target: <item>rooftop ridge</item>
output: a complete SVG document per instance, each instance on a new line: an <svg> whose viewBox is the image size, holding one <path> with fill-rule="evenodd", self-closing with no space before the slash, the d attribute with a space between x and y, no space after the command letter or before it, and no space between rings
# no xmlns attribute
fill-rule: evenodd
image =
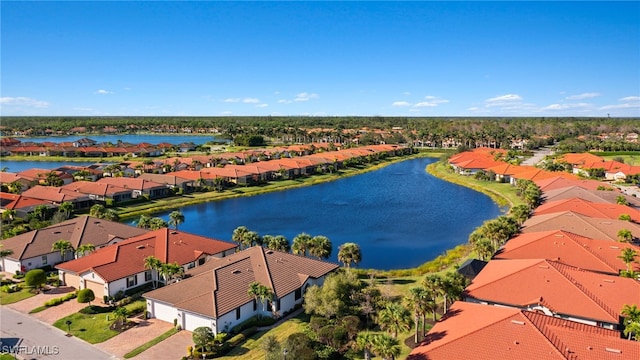
<svg viewBox="0 0 640 360"><path fill-rule="evenodd" d="M531 313L528 311L522 311L523 316L525 317L535 330L548 340L551 345L561 354L568 360L576 360L578 359L577 355L569 352L569 347L564 344L561 340L559 336L557 335L546 326L539 327L531 318L527 313ZM546 316L545 314L541 316Z"/></svg>
<svg viewBox="0 0 640 360"><path fill-rule="evenodd" d="M580 271L579 269L563 264L557 262L549 261L554 268L575 285L575 287L586 295L592 301L599 306L608 313L615 319L620 315L615 311L611 308L601 299L596 296L583 285L568 273L567 269L570 268Z"/></svg>

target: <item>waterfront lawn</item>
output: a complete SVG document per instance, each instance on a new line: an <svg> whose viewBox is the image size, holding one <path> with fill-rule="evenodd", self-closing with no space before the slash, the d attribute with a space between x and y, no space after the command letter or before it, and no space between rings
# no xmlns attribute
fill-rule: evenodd
<svg viewBox="0 0 640 360"><path fill-rule="evenodd" d="M28 288L23 288L15 293L10 293L0 292L0 305L5 305L14 303L31 297L37 295Z"/></svg>
<svg viewBox="0 0 640 360"><path fill-rule="evenodd" d="M429 165L426 170L431 174L441 179L460 185L465 186L488 195L501 206L507 206L510 208L514 206L527 204L517 195L517 188L507 183L501 183L493 181L481 181L476 179L471 176L465 176L454 173L449 170L448 165L444 161L439 161Z"/></svg>

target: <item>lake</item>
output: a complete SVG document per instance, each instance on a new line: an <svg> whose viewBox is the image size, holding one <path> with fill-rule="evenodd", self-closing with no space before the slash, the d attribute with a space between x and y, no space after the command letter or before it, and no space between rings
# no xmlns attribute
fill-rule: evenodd
<svg viewBox="0 0 640 360"><path fill-rule="evenodd" d="M188 135L182 134L178 135L164 134L117 134L111 135L98 134L94 135L81 135L63 136L41 137L14 137L22 142L51 142L55 143L68 142L72 142L84 138L88 138L99 143L106 142L110 142L115 144L120 140L127 143L137 144L142 143L148 143L156 145L160 143L180 144L186 142L192 142L197 145L201 145L210 141L223 142L228 142L228 140L219 138L213 135Z"/></svg>
<svg viewBox="0 0 640 360"><path fill-rule="evenodd" d="M334 248L329 261L337 262L337 247L343 243L354 242L360 244L363 260L358 267L365 268L388 269L412 268L421 264L468 240L469 234L486 220L500 216L501 210L488 196L464 187L446 182L432 176L425 171L426 166L437 159L421 158L399 162L375 171L322 184L249 197L224 200L179 208L185 217L185 222L179 226L179 230L229 241L234 229L239 226L245 226L261 235L283 235L291 242L296 235L305 232L313 236L324 235L332 241ZM153 215L168 220L169 211Z"/></svg>

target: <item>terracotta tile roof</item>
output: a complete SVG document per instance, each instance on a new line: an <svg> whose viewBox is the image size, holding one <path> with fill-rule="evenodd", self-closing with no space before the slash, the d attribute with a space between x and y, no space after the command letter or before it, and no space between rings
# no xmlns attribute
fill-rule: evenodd
<svg viewBox="0 0 640 360"><path fill-rule="evenodd" d="M51 203L44 200L35 199L19 195L0 192L0 207L4 209L11 210L25 209L30 208L34 208L39 205L47 205Z"/></svg>
<svg viewBox="0 0 640 360"><path fill-rule="evenodd" d="M0 172L0 183L5 184L7 184L16 181L22 181L20 180L27 181L32 181L33 179L22 176L16 173L6 172Z"/></svg>
<svg viewBox="0 0 640 360"><path fill-rule="evenodd" d="M581 165L588 162L604 161L604 158L588 153L569 153L564 155L558 160L566 162L573 165Z"/></svg>
<svg viewBox="0 0 640 360"><path fill-rule="evenodd" d="M149 256L154 256L164 263L177 263L181 265L185 265L198 259L202 254L213 255L238 247L237 245L227 242L166 228L148 232L128 239L98 250L92 254L55 266L60 269L78 274L92 270L107 282L114 281L144 271L144 259Z"/></svg>
<svg viewBox="0 0 640 360"><path fill-rule="evenodd" d="M567 199L562 199L554 201L546 202L535 209L533 215L540 215L566 211L570 211L590 217L601 218L618 219L620 215L625 214L629 215L634 222L640 222L640 211L625 205L621 205L609 203L602 203L592 202L579 198L571 198Z"/></svg>
<svg viewBox="0 0 640 360"><path fill-rule="evenodd" d="M557 189L575 186L588 190L596 190L603 185L606 188L611 189L617 192L619 191L617 189L612 187L607 183L594 180L590 180L568 179L564 177L560 176L556 177L538 180L535 181L536 185L544 192L546 192Z"/></svg>
<svg viewBox="0 0 640 360"><path fill-rule="evenodd" d="M562 177L568 179L579 179L576 175L571 174L562 172L553 172L540 169L534 167L528 171L520 172L516 174L512 175L513 178L525 180L530 180L534 182L557 177Z"/></svg>
<svg viewBox="0 0 640 360"><path fill-rule="evenodd" d="M40 185L37 185L25 191L21 194L27 197L43 200L55 203L62 203L67 201L71 202L80 201L85 201L90 199L86 194L81 194L74 191L68 190L61 187L44 186Z"/></svg>
<svg viewBox="0 0 640 360"><path fill-rule="evenodd" d="M569 211L534 216L530 218L523 224L522 233L555 230L562 230L593 239L606 239L614 241L618 240L617 234L619 230L624 229L630 230L635 238L640 238L640 225L626 221L614 219L593 218Z"/></svg>
<svg viewBox="0 0 640 360"><path fill-rule="evenodd" d="M104 196L113 195L121 193L131 193L131 189L129 189L111 184L99 182L77 181L72 183L62 186L63 189L76 192L83 194L92 195Z"/></svg>
<svg viewBox="0 0 640 360"><path fill-rule="evenodd" d="M553 260L568 265L587 270L615 275L619 274L620 270L626 270L626 265L619 257L623 248L630 248L636 250L640 255L640 247L627 243L613 243L609 240L591 239L568 232L559 230L552 230L548 231L524 233L510 239L496 254L492 259L544 259ZM631 267L636 271L640 271L640 264L636 263Z"/></svg>
<svg viewBox="0 0 640 360"><path fill-rule="evenodd" d="M94 244L96 247L104 245L115 239L124 239L145 233L147 230L116 222L109 221L88 216L81 216L41 229L32 231L10 238L3 240L4 248L13 250L14 254L8 257L14 259L23 259L52 253L52 244L59 240L65 240L70 241L74 249L83 244Z"/></svg>
<svg viewBox="0 0 640 360"><path fill-rule="evenodd" d="M178 282L145 294L144 297L170 304L178 308L212 317L219 317L253 300L247 293L250 283L257 281L272 289L277 297L281 297L294 291L302 286L306 277L319 278L338 268L338 265L313 259L276 251L268 250L257 246L248 249L220 259L211 259L203 265L190 270L188 274L193 276Z"/></svg>
<svg viewBox="0 0 640 360"><path fill-rule="evenodd" d="M182 178L173 174L160 174L144 173L139 176L140 178L158 183L161 183L167 185L171 185L173 186L182 184L186 182L191 182L192 180L186 178Z"/></svg>
<svg viewBox="0 0 640 360"><path fill-rule="evenodd" d="M640 283L633 279L581 270L558 262L541 259L518 259L510 260L490 261L466 289L463 296L492 303L525 308L529 306L542 305L557 314L615 324L619 323L620 311L625 304L637 303L640 299Z"/></svg>
<svg viewBox="0 0 640 360"><path fill-rule="evenodd" d="M535 167L523 165L525 166L514 165L509 163L504 162L496 166L484 169L488 171L492 171L499 175L512 175L532 170Z"/></svg>
<svg viewBox="0 0 640 360"><path fill-rule="evenodd" d="M460 302L456 302L451 307L447 315L434 325L421 345L413 349L406 360L467 360L472 359L483 360L506 359L543 359L547 360L562 359L575 359L565 355L550 338L554 338L553 334L545 335L544 330L545 326L544 320L537 319L534 315L535 322L530 319L529 313L516 309L491 306ZM613 339L615 335L619 340L619 333L608 332L594 327L590 327L586 330L582 329L566 335L571 339L576 336L582 336L596 343L600 338ZM560 319L554 320L548 319L577 327L582 327ZM598 347L595 351L602 353L605 349Z"/></svg>
<svg viewBox="0 0 640 360"><path fill-rule="evenodd" d="M543 199L546 201L552 201L571 198L580 198L591 202L610 203L617 203L617 197L621 196L625 198L628 203L633 207L640 207L640 199L616 191L596 190L589 190L576 186L570 186L543 192Z"/></svg>
<svg viewBox="0 0 640 360"><path fill-rule="evenodd" d="M154 188L165 188L165 185L160 183L155 182L139 178L121 177L104 177L96 182L105 183L126 188L130 189L141 190L141 191L148 190Z"/></svg>

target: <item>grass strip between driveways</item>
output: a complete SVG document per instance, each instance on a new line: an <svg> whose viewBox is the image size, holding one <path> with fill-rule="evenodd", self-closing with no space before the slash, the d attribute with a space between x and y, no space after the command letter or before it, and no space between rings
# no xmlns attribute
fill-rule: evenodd
<svg viewBox="0 0 640 360"><path fill-rule="evenodd" d="M161 335L140 346L129 352L124 355L124 358L127 359L134 357L155 345L164 340L179 332L180 331L174 327Z"/></svg>

